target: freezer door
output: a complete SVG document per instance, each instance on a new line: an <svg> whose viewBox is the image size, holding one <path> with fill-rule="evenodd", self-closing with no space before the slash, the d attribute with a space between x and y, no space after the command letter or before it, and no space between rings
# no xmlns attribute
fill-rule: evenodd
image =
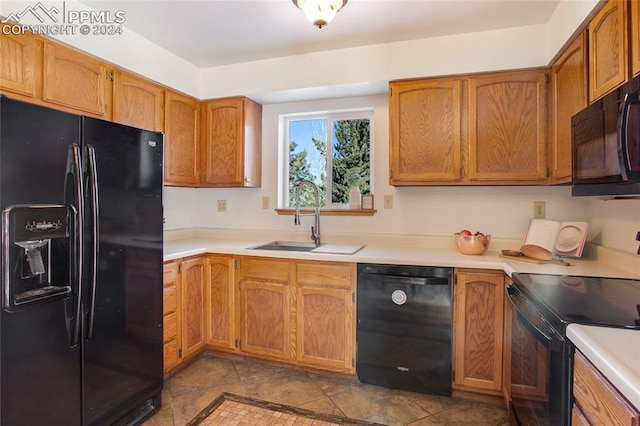
<svg viewBox="0 0 640 426"><path fill-rule="evenodd" d="M20 308L10 312L15 300L4 300L8 295L3 293L3 307L0 311L0 423L4 425L81 425L81 376L80 345L71 346L70 342L72 334L75 290L40 300L32 300L27 296L42 289L39 282L43 280L65 287L70 284L70 255L73 251L68 238L50 234L46 248L42 245L43 263L34 262L30 265L18 264L21 257L7 256L8 262L3 262L1 275L5 280L9 275L19 280L25 297L19 300ZM76 116L0 96L0 207L8 216L20 210L9 206L32 205L51 205L61 211L67 211L64 197L69 146L80 142L80 119ZM6 228L11 220L3 223L2 232L11 235ZM5 259L7 248L2 246L1 258ZM14 274L16 268L24 268L22 272ZM5 244L15 244L7 238Z"/></svg>
<svg viewBox="0 0 640 426"><path fill-rule="evenodd" d="M162 182L163 135L90 118L83 118L83 165L86 177L85 228L85 248L96 247L96 253L87 252L85 256L86 291L84 333L84 424L113 424L124 416L143 417L159 407L159 396L162 386Z"/></svg>

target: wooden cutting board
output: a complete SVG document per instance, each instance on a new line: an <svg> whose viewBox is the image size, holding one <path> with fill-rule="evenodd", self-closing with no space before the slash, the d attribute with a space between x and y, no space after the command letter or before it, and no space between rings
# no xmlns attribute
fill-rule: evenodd
<svg viewBox="0 0 640 426"><path fill-rule="evenodd" d="M525 256L511 256L500 253L498 255L499 257L531 263L540 264L557 264L566 266L570 266L570 263L560 259L540 260L532 258Z"/></svg>

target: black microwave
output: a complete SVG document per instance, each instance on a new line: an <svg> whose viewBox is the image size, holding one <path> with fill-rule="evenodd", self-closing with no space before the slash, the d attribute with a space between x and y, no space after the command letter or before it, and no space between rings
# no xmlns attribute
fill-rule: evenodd
<svg viewBox="0 0 640 426"><path fill-rule="evenodd" d="M572 196L640 196L640 75L583 110L572 117Z"/></svg>

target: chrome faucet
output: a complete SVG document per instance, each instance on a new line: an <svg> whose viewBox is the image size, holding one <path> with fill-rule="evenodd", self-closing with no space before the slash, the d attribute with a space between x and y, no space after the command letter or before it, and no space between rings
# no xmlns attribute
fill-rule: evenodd
<svg viewBox="0 0 640 426"><path fill-rule="evenodd" d="M312 215L315 216L315 226L311 226L311 238L314 242L316 246L320 246L320 208L319 191L317 185L308 180L300 180L296 182L294 188L296 209L295 207L294 224L296 225L300 225L300 216ZM314 192L315 198L315 213L300 213L300 187L306 184L311 186Z"/></svg>

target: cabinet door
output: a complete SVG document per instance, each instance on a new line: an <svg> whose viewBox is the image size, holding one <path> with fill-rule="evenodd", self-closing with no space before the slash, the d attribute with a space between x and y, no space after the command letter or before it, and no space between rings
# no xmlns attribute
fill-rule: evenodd
<svg viewBox="0 0 640 426"><path fill-rule="evenodd" d="M179 303L179 283L178 262L168 262L164 264L163 275L163 331L164 353L164 371L166 372L170 370L178 364L180 360L180 326L178 309Z"/></svg>
<svg viewBox="0 0 640 426"><path fill-rule="evenodd" d="M307 366L349 373L355 373L354 350L355 343L354 322L354 305L351 291L335 289L314 287L298 288L297 307L297 360Z"/></svg>
<svg viewBox="0 0 640 426"><path fill-rule="evenodd" d="M627 13L628 2L619 0L609 0L588 25L589 51L589 98L591 103L626 81L628 77L628 47Z"/></svg>
<svg viewBox="0 0 640 426"><path fill-rule="evenodd" d="M269 282L262 282L244 279L240 281L242 326L241 349L246 353L271 358L287 360L291 358L290 353L291 331L290 310L291 306L289 285L283 283Z"/></svg>
<svg viewBox="0 0 640 426"><path fill-rule="evenodd" d="M126 72L116 70L114 76L113 105L113 121L119 123L152 131L163 131L162 120L163 114L164 92L163 88L149 81Z"/></svg>
<svg viewBox="0 0 640 426"><path fill-rule="evenodd" d="M390 185L413 185L429 182L458 181L461 177L462 140L461 133L462 111L462 100L461 81L454 79L436 79L417 82L398 82L390 84L389 112L390 116Z"/></svg>
<svg viewBox="0 0 640 426"><path fill-rule="evenodd" d="M587 66L586 43L586 32L582 32L554 63L551 70L551 118L552 122L550 152L550 177L552 183L565 183L571 181L572 169L571 117L587 106Z"/></svg>
<svg viewBox="0 0 640 426"><path fill-rule="evenodd" d="M0 36L0 89L4 92L9 92L24 96L28 98L36 98L41 87L42 81L42 42L29 33L17 35L3 33Z"/></svg>
<svg viewBox="0 0 640 426"><path fill-rule="evenodd" d="M631 55L631 71L633 76L640 74L640 2L636 1L630 1L630 21L631 29L630 33Z"/></svg>
<svg viewBox="0 0 640 426"><path fill-rule="evenodd" d="M230 187L258 187L261 183L261 106L245 98L239 97L211 101L206 103L204 109L205 117L204 121L205 129L204 150L205 154L203 184L207 186Z"/></svg>
<svg viewBox="0 0 640 426"><path fill-rule="evenodd" d="M520 183L546 181L546 107L545 103L546 83L546 71L540 70L490 74L469 78L469 153L468 176L470 180L488 182L492 181Z"/></svg>
<svg viewBox="0 0 640 426"><path fill-rule="evenodd" d="M483 392L499 395L501 390L502 379L503 321L504 286L503 272L461 270L456 272L456 279L454 291L454 388Z"/></svg>
<svg viewBox="0 0 640 426"><path fill-rule="evenodd" d="M243 186L243 169L244 147L242 142L243 138L243 102L241 98L230 99L208 102L205 106L205 123L206 128L205 145L205 158L204 183L211 185Z"/></svg>
<svg viewBox="0 0 640 426"><path fill-rule="evenodd" d="M205 310L204 306L205 298L205 258L196 258L183 261L181 268L181 294L182 350L182 357L185 358L199 352L204 348L205 342Z"/></svg>
<svg viewBox="0 0 640 426"><path fill-rule="evenodd" d="M102 62L78 51L56 44L45 42L44 49L43 100L47 102L53 103L84 115L89 115L108 120L111 118L110 113L111 98L109 94L111 89L110 77L106 65Z"/></svg>
<svg viewBox="0 0 640 426"><path fill-rule="evenodd" d="M236 313L235 300L234 259L230 257L220 256L209 256L208 259L206 285L207 283L206 300L206 309L207 344L223 349L236 349Z"/></svg>
<svg viewBox="0 0 640 426"><path fill-rule="evenodd" d="M195 99L170 91L166 91L165 106L165 149L164 168L165 174L164 181L166 185L183 186L197 186L199 181L200 159L200 127L199 104Z"/></svg>

